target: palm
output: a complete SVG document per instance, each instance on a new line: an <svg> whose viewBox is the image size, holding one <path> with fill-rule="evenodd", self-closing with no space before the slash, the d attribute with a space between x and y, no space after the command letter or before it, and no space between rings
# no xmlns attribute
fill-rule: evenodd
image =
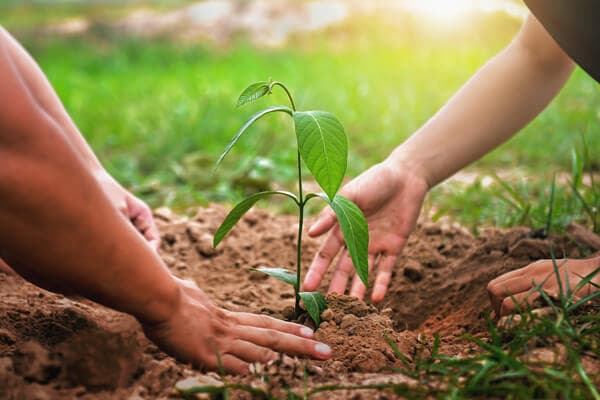
<svg viewBox="0 0 600 400"><path fill-rule="evenodd" d="M340 193L354 201L363 211L367 219L370 234L369 255L369 266L370 270L377 264L377 275L372 295L373 301L382 301L391 278L392 269L408 237L414 228L427 188L425 181L414 175L389 166L385 163L376 165L346 185ZM340 230L335 221L335 216L330 210L326 210L319 220L309 232L313 237L331 231L314 260L305 282L306 290L315 290L323 275L337 254L341 252L337 267L330 284L329 292L344 293L354 267L344 247L344 241ZM360 280L355 277L350 293L362 299L366 289Z"/></svg>

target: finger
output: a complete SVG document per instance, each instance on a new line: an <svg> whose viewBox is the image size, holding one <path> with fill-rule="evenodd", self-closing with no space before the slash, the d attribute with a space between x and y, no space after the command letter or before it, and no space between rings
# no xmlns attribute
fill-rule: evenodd
<svg viewBox="0 0 600 400"><path fill-rule="evenodd" d="M310 237L316 237L321 235L331 229L337 220L335 214L331 208L327 206L320 214L316 222L309 228L308 233Z"/></svg>
<svg viewBox="0 0 600 400"><path fill-rule="evenodd" d="M499 315L504 316L513 313L518 310L524 310L527 306L532 304L541 294L537 291L534 292L528 291L520 293L514 294L509 297L504 298L501 304Z"/></svg>
<svg viewBox="0 0 600 400"><path fill-rule="evenodd" d="M358 298L362 300L364 297L366 291L366 287L358 275L359 274L355 274L351 288L350 295ZM369 253L368 262L368 266L369 274L373 269L375 261L375 256Z"/></svg>
<svg viewBox="0 0 600 400"><path fill-rule="evenodd" d="M515 276L512 278L498 281L496 280L490 282L487 287L488 294L494 311L498 314L502 305L502 302L506 297L517 293L526 292L532 288L535 282L532 276L529 280L527 276Z"/></svg>
<svg viewBox="0 0 600 400"><path fill-rule="evenodd" d="M306 338L313 338L314 334L313 330L303 325L283 321L264 315L259 315L250 313L236 312L230 312L229 315L232 319L240 325L245 325L269 329L291 334Z"/></svg>
<svg viewBox="0 0 600 400"><path fill-rule="evenodd" d="M333 293L344 294L348 281L352 274L354 269L352 260L349 255L347 250L344 250L339 260L334 274L331 281L328 293Z"/></svg>
<svg viewBox="0 0 600 400"><path fill-rule="evenodd" d="M264 347L262 347L250 342L238 339L231 342L228 347L228 353L246 362L259 362L265 364L271 361L279 358L279 353Z"/></svg>
<svg viewBox="0 0 600 400"><path fill-rule="evenodd" d="M160 235L151 211L147 205L140 200L130 195L127 199L128 216L136 228L145 238L154 250L158 250L160 245Z"/></svg>
<svg viewBox="0 0 600 400"><path fill-rule="evenodd" d="M377 276L373 287L372 298L372 302L381 302L384 298L391 280L392 274L393 269L397 260L397 255L383 255L378 264L377 272Z"/></svg>
<svg viewBox="0 0 600 400"><path fill-rule="evenodd" d="M302 356L307 356L317 359L328 359L331 355L331 351L330 347L323 343L312 340L306 339L290 334L268 329L249 326L236 326L233 331L239 339L253 343L256 345L287 354Z"/></svg>
<svg viewBox="0 0 600 400"><path fill-rule="evenodd" d="M249 363L240 359L234 355L230 354L222 354L220 357L220 366L219 364L219 360L215 356L214 364L210 368L217 371L222 367L226 372L236 374L247 374L249 371Z"/></svg>
<svg viewBox="0 0 600 400"><path fill-rule="evenodd" d="M317 289L326 271L331 264L333 260L343 246L344 245L343 241L338 234L337 229L332 232L329 235L318 251L313 260L305 278L303 286L303 290L311 291Z"/></svg>
<svg viewBox="0 0 600 400"><path fill-rule="evenodd" d="M504 281L523 276L527 274L531 269L536 268L544 268L544 265L540 265L543 264L548 263L548 260L539 260L526 266L506 273L490 281L489 285L496 285L500 284Z"/></svg>

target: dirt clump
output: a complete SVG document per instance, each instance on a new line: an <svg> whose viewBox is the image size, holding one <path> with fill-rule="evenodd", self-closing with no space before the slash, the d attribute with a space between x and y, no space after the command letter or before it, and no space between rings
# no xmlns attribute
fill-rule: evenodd
<svg viewBox="0 0 600 400"><path fill-rule="evenodd" d="M328 295L329 309L322 314L323 321L315 336L333 347L333 358L323 362L309 362L274 374L272 384L302 388L304 384L303 365L307 368L307 386L337 383L341 385L399 380L411 383L409 378L389 371L401 363L389 342L395 343L404 360L409 362L433 334L440 334L441 351L449 355L459 355L474 347L463 339L464 332L481 338L486 335L485 315L490 311L486 289L488 281L503 273L526 265L535 259L549 257L548 246L552 242L555 253L576 257L582 256L578 247L566 237L534 238L528 229L481 229L476 237L458 224L422 223L410 238L393 272L392 284L383 302L376 306L345 295ZM172 397L175 383L199 374L161 352L145 338L139 325L133 318L80 298L71 298L45 291L15 276L0 273L0 398L5 399L151 399ZM223 206L200 208L192 217L179 216L166 209L158 209L155 215L163 238L160 253L166 265L179 277L193 280L220 306L231 310L262 313L281 318L293 318L289 311L294 304L293 291L288 285L252 271L257 266L294 268L297 221L294 216L281 216L259 209L251 210L216 250L211 247L212 236L228 211ZM374 391L329 393L321 398L377 398L383 394ZM320 242L308 237L304 243L303 266L308 268ZM253 376L226 379L254 385L263 384ZM395 398L393 393L386 393L384 398ZM320 290L326 291L328 278Z"/></svg>

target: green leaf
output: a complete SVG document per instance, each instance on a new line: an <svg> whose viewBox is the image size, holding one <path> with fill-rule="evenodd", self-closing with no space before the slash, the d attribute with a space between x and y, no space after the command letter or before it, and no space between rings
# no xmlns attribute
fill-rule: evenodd
<svg viewBox="0 0 600 400"><path fill-rule="evenodd" d="M275 112L287 112L290 116L293 115L293 111L289 107L283 106L273 106L275 107L270 107L256 113L244 124L226 147L220 156L215 166L214 171L218 169L225 157L237 142L245 131L256 121L265 115Z"/></svg>
<svg viewBox="0 0 600 400"><path fill-rule="evenodd" d="M320 316L323 311L327 309L327 303L324 297L321 293L317 292L300 292L299 295L302 300L309 315L313 320L318 328L321 321Z"/></svg>
<svg viewBox="0 0 600 400"><path fill-rule="evenodd" d="M254 270L262 272L279 280L289 284L295 286L297 282L297 275L284 268L259 267L254 269Z"/></svg>
<svg viewBox="0 0 600 400"><path fill-rule="evenodd" d="M346 133L340 121L331 113L320 111L302 111L293 113L297 139L300 153L302 158L320 186L330 198L334 197L341 184L346 171L348 148Z"/></svg>
<svg viewBox="0 0 600 400"><path fill-rule="evenodd" d="M246 104L256 100L264 96L270 92L270 87L269 89L270 82L266 81L262 81L251 84L240 94L237 104L237 107L240 107Z"/></svg>
<svg viewBox="0 0 600 400"><path fill-rule="evenodd" d="M336 195L332 202L326 194L317 194L326 201L331 207L335 213L339 224L349 253L354 265L356 272L364 284L368 287L368 250L369 238L368 225L365 217L359 207L350 200L340 195Z"/></svg>
<svg viewBox="0 0 600 400"><path fill-rule="evenodd" d="M214 234L213 247L216 247L239 220L257 201L264 197L271 195L283 195L289 197L298 203L297 197L293 193L284 191L266 191L264 192L260 192L252 195L238 203L230 212Z"/></svg>

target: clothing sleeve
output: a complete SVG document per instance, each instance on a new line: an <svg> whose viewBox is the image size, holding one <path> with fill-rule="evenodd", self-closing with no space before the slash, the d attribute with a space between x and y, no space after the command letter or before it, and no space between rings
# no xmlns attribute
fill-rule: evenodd
<svg viewBox="0 0 600 400"><path fill-rule="evenodd" d="M533 14L562 48L575 62L598 82L600 82L600 0L524 0Z"/></svg>

